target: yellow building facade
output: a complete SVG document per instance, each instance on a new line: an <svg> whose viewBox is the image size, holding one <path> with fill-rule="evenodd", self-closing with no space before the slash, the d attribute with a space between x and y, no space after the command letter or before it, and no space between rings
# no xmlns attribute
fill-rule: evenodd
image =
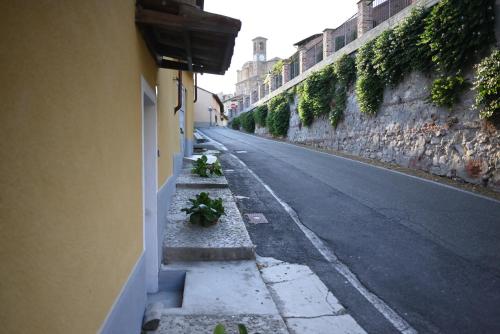
<svg viewBox="0 0 500 334"><path fill-rule="evenodd" d="M193 74L183 71L184 96L181 110L174 114L177 98L178 71L158 68L134 22L135 0L111 0L107 1L5 1L0 4L0 33L2 44L0 55L0 100L2 106L0 116L0 264L0 322L4 333L138 333L146 299L146 291L153 291L161 257L161 241L156 233L159 244L148 244L147 228L161 230L161 218L166 209L183 156L191 153L193 130ZM155 226L147 226L147 205L156 202ZM147 182L155 185L153 199L146 199ZM155 178L147 180L148 163ZM147 120L155 129L148 127Z"/></svg>

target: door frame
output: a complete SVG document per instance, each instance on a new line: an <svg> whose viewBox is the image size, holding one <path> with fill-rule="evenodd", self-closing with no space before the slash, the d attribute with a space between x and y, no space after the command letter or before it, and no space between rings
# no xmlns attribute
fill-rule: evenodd
<svg viewBox="0 0 500 334"><path fill-rule="evenodd" d="M157 154L158 150L157 127L157 101L155 92L144 78L145 77L141 76L141 116L142 144L141 148L142 154L142 193L143 237L143 251L145 255L146 287L148 293L153 293L158 291L158 276L160 265L158 235L157 204L158 180L158 169ZM145 149L147 144L154 146L148 150Z"/></svg>

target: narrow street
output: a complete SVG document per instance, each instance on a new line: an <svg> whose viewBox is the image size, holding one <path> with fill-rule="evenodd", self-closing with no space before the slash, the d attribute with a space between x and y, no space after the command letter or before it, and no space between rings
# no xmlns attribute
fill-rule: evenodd
<svg viewBox="0 0 500 334"><path fill-rule="evenodd" d="M383 301L419 333L500 333L500 207L500 202L421 179L347 159L222 128L208 128L201 132L225 146L228 151L220 157L231 189L237 197L241 213L263 213L270 224L246 224L259 255L310 266L368 333L398 333L393 324L327 261L304 234L278 201L254 175L240 163L239 159L297 213L301 223L317 235L323 242L356 276L365 288Z"/></svg>

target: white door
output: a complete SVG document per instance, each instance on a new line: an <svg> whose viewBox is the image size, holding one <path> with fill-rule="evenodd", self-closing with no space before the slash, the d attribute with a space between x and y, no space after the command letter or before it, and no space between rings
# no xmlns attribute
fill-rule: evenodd
<svg viewBox="0 0 500 334"><path fill-rule="evenodd" d="M145 254L146 270L146 278L147 292L152 293L158 291L158 276L160 260L159 255L158 227L157 218L157 126L156 95L143 79L142 87L143 139L143 239L143 245Z"/></svg>

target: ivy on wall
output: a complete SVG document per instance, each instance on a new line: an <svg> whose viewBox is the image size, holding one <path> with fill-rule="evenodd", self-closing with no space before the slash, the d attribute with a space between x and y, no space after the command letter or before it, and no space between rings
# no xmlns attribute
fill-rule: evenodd
<svg viewBox="0 0 500 334"><path fill-rule="evenodd" d="M241 124L240 117L238 116L239 117L234 117L231 122L231 128L235 130L240 130Z"/></svg>
<svg viewBox="0 0 500 334"><path fill-rule="evenodd" d="M240 115L241 121L241 125L246 132L250 133L254 133L255 129L255 124L253 111L249 111Z"/></svg>
<svg viewBox="0 0 500 334"><path fill-rule="evenodd" d="M289 103L287 98L284 93L283 93L271 99L268 104L267 127L270 133L274 136L286 136L288 131L289 125L290 112Z"/></svg>
<svg viewBox="0 0 500 334"><path fill-rule="evenodd" d="M495 0L443 0L431 9L418 8L413 10L410 15L395 27L385 31L379 36L358 49L355 58L345 55L340 58L333 64L313 73L291 92L289 91L274 98L268 103L268 110L255 110L254 118L258 125L266 124L271 134L278 136L286 136L289 123L289 103L293 103L292 94L298 95L298 114L303 125L310 126L315 118L328 114L330 122L335 128L341 120L346 106L349 87L355 82L355 94L361 112L373 115L377 113L383 101L384 88L397 86L412 70L437 75L432 85L429 99L436 105L450 108L459 101L461 94L470 85L463 75L463 71L486 54L495 40L494 27L494 12ZM477 67L477 79L474 84L477 94L475 106L479 111L482 118L499 117L499 55L497 51ZM282 63L277 63L272 72L281 71Z"/></svg>
<svg viewBox="0 0 500 334"><path fill-rule="evenodd" d="M356 58L357 81L356 82L356 95L359 107L361 112L369 114L376 114L383 100L384 84L383 80L378 74L373 62L375 54L374 50L376 41L372 41L367 43L362 47L358 51Z"/></svg>
<svg viewBox="0 0 500 334"><path fill-rule="evenodd" d="M355 63L353 58L347 55L343 55L333 64L313 73L298 87L297 91L299 96L298 111L299 117L303 125L310 126L315 118L323 115L328 114L332 126L336 126L341 119L346 106L347 94L348 87L355 81Z"/></svg>
<svg viewBox="0 0 500 334"><path fill-rule="evenodd" d="M457 75L455 76L440 77L433 81L431 89L430 101L432 101L436 106L446 107L450 109L458 102L462 93L466 87L470 86L469 84L462 75Z"/></svg>
<svg viewBox="0 0 500 334"><path fill-rule="evenodd" d="M334 96L336 78L334 73L333 66L329 65L322 69L311 74L298 89L299 97L298 112L302 123L306 126L310 126L314 118L328 113L330 108L329 107L331 101Z"/></svg>
<svg viewBox="0 0 500 334"><path fill-rule="evenodd" d="M496 124L500 124L500 50L495 50L491 55L483 59L476 67L476 79L474 83L474 88L476 91L475 105L473 106L478 109L480 117L484 119L492 119Z"/></svg>
<svg viewBox="0 0 500 334"><path fill-rule="evenodd" d="M354 83L356 76L356 72L355 61L353 57L344 54L333 64L334 73L337 80L332 105L329 116L329 120L332 126L336 127L342 118L347 102L347 95L349 87Z"/></svg>
<svg viewBox="0 0 500 334"><path fill-rule="evenodd" d="M458 101L461 94L468 86L462 74L463 69L479 59L495 41L494 28L494 12L495 0L444 0L436 5L424 21L424 32L420 35L421 45L429 48L432 61L439 76L432 85L431 100L435 105L449 107Z"/></svg>
<svg viewBox="0 0 500 334"><path fill-rule="evenodd" d="M484 54L495 40L494 31L494 8L495 0L443 0L429 11L422 9L414 9L411 15L394 28L385 31L371 43L367 44L359 50L357 57L358 79L356 92L361 112L375 114L378 110L383 98L384 87L394 87L409 73L416 70L428 72L432 69L439 75L432 85L430 99L435 105L450 108L459 101L461 94L469 85L462 73L463 69Z"/></svg>
<svg viewBox="0 0 500 334"><path fill-rule="evenodd" d="M385 31L376 39L373 51L374 55L372 62L375 69L378 75L383 81L386 86L394 87L404 79L404 76L415 70L424 71L428 71L432 66L430 55L430 51L427 45L420 45L420 36L424 30L424 19L429 12L423 9L414 9L409 16L393 29L389 29Z"/></svg>
<svg viewBox="0 0 500 334"><path fill-rule="evenodd" d="M432 59L438 72L444 74L455 74L460 71L466 65L471 65L491 44L495 42L494 27L494 12L495 0L443 0L433 7L430 13L424 20L424 31L421 35L421 45L428 46L430 50Z"/></svg>
<svg viewBox="0 0 500 334"><path fill-rule="evenodd" d="M278 60L273 66L270 72L271 72L272 75L281 75L283 68L284 65L283 60Z"/></svg>
<svg viewBox="0 0 500 334"><path fill-rule="evenodd" d="M268 111L267 103L262 105L257 107L253 110L253 114L254 118L256 124L262 127L264 127L266 126L266 122Z"/></svg>

